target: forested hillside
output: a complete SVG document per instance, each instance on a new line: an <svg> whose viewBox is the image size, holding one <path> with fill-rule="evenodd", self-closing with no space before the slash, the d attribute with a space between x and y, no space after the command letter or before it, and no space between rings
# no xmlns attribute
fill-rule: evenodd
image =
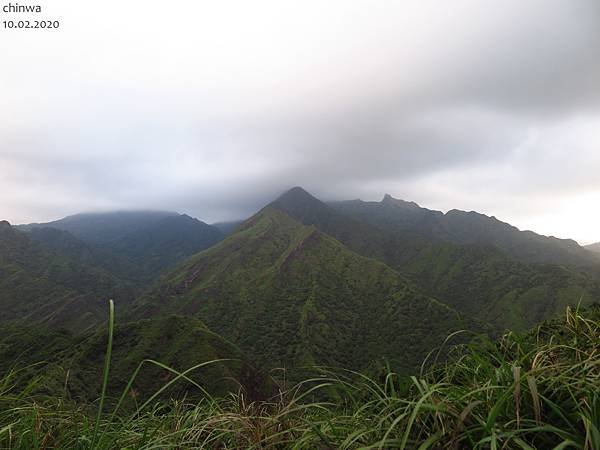
<svg viewBox="0 0 600 450"><path fill-rule="evenodd" d="M517 228L494 217L490 217L473 211L467 212L454 209L444 213L419 207L416 203L396 199L386 194L381 202L366 202L359 200L335 202L329 203L333 208L347 215L372 224L378 227L392 232L415 237L419 236L430 242L444 242L462 245L473 245L492 246L504 252L509 256L527 263L538 263L568 265L579 267L596 266L600 271L600 263L590 252L572 240L543 236L530 231L521 231Z"/></svg>
<svg viewBox="0 0 600 450"><path fill-rule="evenodd" d="M160 398L200 396L207 392L216 395L224 395L241 390L251 399L263 398L273 394L274 387L267 373L258 369L236 346L211 331L198 319L170 315L153 319L117 324L114 331L110 371L109 396L117 398L135 374L131 388L132 397L127 397L127 404L150 396L167 383L173 382ZM102 379L107 343L106 325L85 333L77 333L44 325L0 325L0 358L7 373L15 372L14 382L21 387L34 380L40 380L35 395L49 395L75 399L83 403L92 402L101 395ZM185 379L177 380L177 374L193 367Z"/></svg>
<svg viewBox="0 0 600 450"><path fill-rule="evenodd" d="M440 448L469 448L489 442L530 449L565 444L588 450L598 440L592 384L597 384L597 310L590 306L600 298L600 282L593 253L569 242L523 233L495 219L473 213L438 213L386 196L381 203L355 201L325 204L300 188L292 188L245 221L213 225L176 213L112 213L76 216L52 223L17 227L0 221L0 365L0 442L11 448L40 448L40 439L59 448L90 448L73 442L74 436L93 434L85 421L99 397L115 414L102 422L106 436L92 435L106 448L152 445L155 435L170 445L288 448L292 442L302 442L301 448L353 448L360 446L436 445ZM578 380L577 395L584 403L572 401L560 385ZM106 302L111 297L117 304L117 321L106 323ZM16 434L27 429L27 412L39 423L25 436ZM154 437L145 437L135 426L151 428ZM551 320L566 310L567 324ZM544 322L535 334L517 335ZM496 345L486 341L510 330ZM544 352L554 355L540 367ZM38 404L52 405L40 411Z"/></svg>
<svg viewBox="0 0 600 450"><path fill-rule="evenodd" d="M39 243L5 221L0 223L0 323L16 321L27 323L37 322L79 330L94 326L104 319L104 309L108 296L113 298L125 305L132 301L134 293L131 287L103 268L88 263L79 258L75 258L48 250Z"/></svg>
<svg viewBox="0 0 600 450"><path fill-rule="evenodd" d="M557 265L525 263L492 245L460 244L445 242L440 237L428 239L426 233L421 235L410 232L394 232L397 223L375 225L373 219L352 217L318 200L300 188L294 188L271 204L307 225L314 225L335 238L356 252L382 261L398 271L411 277L414 283L430 295L464 313L491 322L498 330L509 329L523 330L546 318L552 317L567 305L589 304L600 291L600 275L592 266L585 269L573 268ZM416 210L415 216L441 213L423 211L415 205L393 200L392 209ZM389 204L391 200L387 197L383 203ZM390 216L396 219L401 216Z"/></svg>
<svg viewBox="0 0 600 450"><path fill-rule="evenodd" d="M455 311L422 293L403 277L382 263L358 255L312 226L304 226L272 207L267 207L250 219L223 242L191 258L170 274L152 291L137 301L131 313L131 317L150 317L172 313L202 318L210 329L237 343L244 352L264 365L272 367L292 367L318 365L364 370L377 358L389 358L402 371L414 369L431 349L441 344L447 335L456 330L477 327L474 321L462 317Z"/></svg>
<svg viewBox="0 0 600 450"><path fill-rule="evenodd" d="M496 342L485 340L455 349L446 363L410 377L398 375L384 366L378 376L370 377L337 370L323 370L320 376L280 390L274 396L256 400L244 390L226 396L176 397L171 399L145 395L134 388L110 393L116 397L101 397L109 406L105 412L99 410L95 426L86 405L55 394L43 396L31 394L45 388L44 379L31 379L25 388L20 387L19 373L9 371L0 376L0 445L4 448L39 448L42 441L45 448L131 448L150 449L159 446L169 448L340 448L434 448L445 450L460 448L595 449L600 446L598 411L600 308L566 311L562 318L542 324L528 334L509 333ZM182 319L172 318L163 326L145 328L146 322L139 322L141 335L155 336L187 328ZM141 358L150 347L126 344L136 326L117 331L115 341ZM157 394L165 393L175 379L170 368L164 368L148 380L161 387ZM86 366L84 375L79 381L88 387L101 381L90 378L98 373ZM196 391L195 378L187 381L187 393ZM154 353L161 355L164 345L155 338L147 342L160 345ZM127 400L124 405L116 405L118 395ZM88 356L96 361L102 357L94 351ZM122 383L122 378L110 382L111 388ZM130 360L130 353L114 349ZM6 341L0 338L0 356Z"/></svg>
<svg viewBox="0 0 600 450"><path fill-rule="evenodd" d="M21 230L30 232L31 236L56 251L85 260L92 258L94 264L100 265L112 272L118 277L130 280L143 288L154 281L159 275L191 255L207 248L223 239L224 233L217 228L184 214L158 211L123 211L111 213L78 214L53 222L20 226ZM61 230L61 234L51 230Z"/></svg>

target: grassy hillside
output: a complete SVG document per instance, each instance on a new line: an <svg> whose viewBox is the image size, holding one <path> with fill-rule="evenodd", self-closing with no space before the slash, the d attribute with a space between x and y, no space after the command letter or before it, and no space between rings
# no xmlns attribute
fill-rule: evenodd
<svg viewBox="0 0 600 450"><path fill-rule="evenodd" d="M18 227L50 250L76 259L82 263L96 265L109 271L119 278L129 280L140 286L144 286L154 281L162 272L171 268L184 259L215 244L224 238L225 234L215 227L183 214L155 211L124 211L109 213L80 214L44 224L32 224Z"/></svg>
<svg viewBox="0 0 600 450"><path fill-rule="evenodd" d="M453 245L440 244L426 247L408 263L401 267L405 272L413 275L419 284L426 287L427 292L439 298L457 310L490 323L499 329L525 330L544 320L558 314L570 305L589 304L600 297L600 283L597 278L589 274L564 267L551 265L524 264L507 257L500 251L491 247L469 246L458 247Z"/></svg>
<svg viewBox="0 0 600 450"><path fill-rule="evenodd" d="M265 401L250 402L242 393L220 398L207 396L201 401L170 401L141 405L135 412L111 415L109 410L100 415L97 428L85 407L53 398L41 399L13 387L11 374L0 376L0 447L11 449L65 448L76 449L134 448L139 449L166 448L321 449L389 448L406 449L567 449L594 450L600 447L600 308L583 311L566 310L564 317L542 325L526 335L509 333L497 342L482 341L455 350L451 360L426 372L406 378L385 370L376 378L349 376L342 371L322 373L320 377L308 380Z"/></svg>
<svg viewBox="0 0 600 450"><path fill-rule="evenodd" d="M267 376L252 365L237 347L209 330L203 323L196 319L176 316L167 316L153 319L115 325L114 331L108 395L116 399L125 388L132 375L141 367L133 382L127 403L150 396L167 383L175 379L177 373L208 362L212 362L189 373L188 377L198 385L192 385L188 381L175 383L162 396L182 397L202 394L202 389L214 395L222 395L242 389L249 398L263 398L272 392ZM37 379L36 393L73 399L83 403L94 401L100 396L107 343L106 327L102 326L96 331L85 334L74 334L68 331L41 326L5 326L0 328L0 363L6 372L14 372L13 381L20 387ZM160 366L149 360L160 361ZM166 370L164 366L168 366L172 371Z"/></svg>
<svg viewBox="0 0 600 450"><path fill-rule="evenodd" d="M104 269L84 263L80 260L50 251L24 233L12 227L6 222L0 222L0 324L12 321L46 323L80 330L95 325L103 316L102 312L106 299L110 296L125 304L132 300L133 294L129 286Z"/></svg>
<svg viewBox="0 0 600 450"><path fill-rule="evenodd" d="M411 278L423 291L463 313L489 322L500 331L506 329L524 330L564 309L566 305L587 304L597 297L600 290L600 276L588 271L579 271L562 266L525 263L511 257L504 251L491 245L459 245L441 240L443 230L430 220L429 216L438 217L441 213L422 209L415 204L387 198L381 203L355 201L334 203L335 208L325 204L299 188L295 188L273 203L272 207L279 209L305 224L315 226L362 255L377 259ZM393 229L398 227L405 229L404 233L393 233ZM427 239L427 232L439 237ZM401 212L392 214L388 210Z"/></svg>
<svg viewBox="0 0 600 450"><path fill-rule="evenodd" d="M384 264L358 255L314 227L303 226L281 211L268 207L248 221L234 234L215 246L191 258L165 278L157 288L136 303L131 317L152 317L163 314L174 313L199 317L211 329L238 344L245 353L262 365L273 367L325 365L363 370L375 359L385 357L395 362L399 370L407 371L419 364L428 351L440 344L449 332L475 325L466 322L453 310L414 289L408 281Z"/></svg>
<svg viewBox="0 0 600 450"><path fill-rule="evenodd" d="M121 280L125 280L131 284L139 285L139 270L132 264L124 258L111 251L83 241L67 231L49 227L43 227L39 226L27 231L27 236L33 240L41 244L42 247L52 253L69 259L75 264L86 266L94 266L112 274L115 277Z"/></svg>
<svg viewBox="0 0 600 450"><path fill-rule="evenodd" d="M120 257L134 267L138 278L145 281L152 281L164 271L171 268L184 259L215 244L224 238L224 234L217 228L185 215L170 216L127 234L104 248Z"/></svg>
<svg viewBox="0 0 600 450"><path fill-rule="evenodd" d="M448 230L415 204L386 198L383 203L410 213L378 216L379 205L366 218L341 212L296 187L240 225L226 238L215 228L189 217L172 214L142 226L133 215L115 229L124 235L110 240L101 228L94 229L105 239L101 244L84 243L69 232L37 227L26 233L0 221L0 448L57 448L80 449L117 448L437 448L600 449L600 305L574 311L569 305L590 305L600 297L600 282L592 270L580 270L569 266L523 262L497 246L438 238ZM107 338L104 309L108 296L116 298L121 319ZM135 300L131 285L123 281L129 263L136 266L138 286L149 289ZM472 331L489 330L487 323L495 330L512 329L496 343ZM562 313L564 318L547 321L527 334L518 334ZM482 221L465 227L475 237ZM413 231L393 232L398 224ZM156 280L157 275L175 264L175 268Z"/></svg>
<svg viewBox="0 0 600 450"><path fill-rule="evenodd" d="M416 203L399 200L386 195L381 202L364 202L359 200L336 202L329 204L335 209L349 216L392 232L415 237L421 237L430 242L443 242L461 245L472 245L493 246L521 262L566 265L579 267L600 266L600 262L574 240L543 236L530 231L521 231L515 227L498 219L474 212L467 212L454 209L445 213L434 211L419 207Z"/></svg>

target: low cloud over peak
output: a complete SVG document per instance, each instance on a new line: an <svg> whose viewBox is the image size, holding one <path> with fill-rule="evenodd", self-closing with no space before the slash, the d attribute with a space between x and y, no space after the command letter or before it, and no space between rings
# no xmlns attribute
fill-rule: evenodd
<svg viewBox="0 0 600 450"><path fill-rule="evenodd" d="M0 107L0 199L2 217L16 223L47 220L84 210L140 207L184 211L209 222L245 217L295 183L324 199L380 199L384 192L433 208L476 210L536 231L586 242L599 241L597 205L600 199L600 8L597 1L509 1L494 5L473 0L442 3L430 1L387 2L345 1L292 3L275 1L198 3L130 2L125 5L112 0L87 8L72 0L58 0L47 5L69 25L51 35L11 33L1 40L3 101Z"/></svg>

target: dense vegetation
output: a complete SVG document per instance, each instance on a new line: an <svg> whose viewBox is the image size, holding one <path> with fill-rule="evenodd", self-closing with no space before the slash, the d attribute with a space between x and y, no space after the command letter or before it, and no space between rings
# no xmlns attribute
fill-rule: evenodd
<svg viewBox="0 0 600 450"><path fill-rule="evenodd" d="M131 287L101 267L88 264L67 254L58 253L48 249L32 239L26 234L12 227L6 222L0 222L0 324L16 320L27 323L44 323L81 330L97 325L99 317L103 317L104 299L108 294L124 304L133 298Z"/></svg>
<svg viewBox="0 0 600 450"><path fill-rule="evenodd" d="M213 245L223 239L224 233L216 227L207 224L184 214L156 211L79 214L56 221L42 224L30 224L19 228L29 232L30 236L52 250L79 258L79 260L99 266L109 271L119 278L134 282L140 286L144 286L155 279L164 271L172 268L179 262L192 255Z"/></svg>
<svg viewBox="0 0 600 450"><path fill-rule="evenodd" d="M113 333L114 346L111 359L111 377L107 392L114 393L124 389L133 373L137 371L137 375L131 387L132 396L129 400L150 395L173 376L151 361L157 361L175 370L181 371L211 361L215 361L190 375L195 384L183 383L173 384L167 393L175 397L192 396L202 392L221 395L238 390L240 386L253 398L263 398L271 392L272 388L269 378L252 364L236 346L207 329L205 325L196 319L176 316L167 316L148 320L116 324ZM107 337L104 327L93 332L76 334L63 329L55 329L42 326L13 326L0 327L0 362L15 372L13 382L21 386L33 377L44 380L39 386L45 394L65 397L85 403L93 401L100 396L102 375Z"/></svg>
<svg viewBox="0 0 600 450"><path fill-rule="evenodd" d="M493 247L473 246L457 246L449 244L439 244L426 246L408 263L403 266L403 272L412 275L416 283L425 287L426 292L461 312L481 319L501 330L526 330L538 323L563 311L566 306L580 303L588 304L600 297L600 284L597 276L562 266L523 263L510 258Z"/></svg>
<svg viewBox="0 0 600 450"><path fill-rule="evenodd" d="M306 225L313 225L361 255L379 260L409 277L425 292L462 313L483 319L499 330L524 330L561 311L568 305L592 302L600 293L600 259L571 241L563 241L539 236L535 238L495 219L473 213L454 214L471 223L461 232L466 236L478 236L471 241L465 237L462 244L456 243L461 225L451 229L454 219L441 221L442 213L419 208L416 204L401 201L387 197L380 203L355 201L334 203L330 206L318 200L300 188L294 188L270 205ZM557 259L576 264L572 266L528 263L529 257L517 258L506 250L509 246L516 249L530 249L542 259ZM449 229L453 230L453 239L448 238Z"/></svg>
<svg viewBox="0 0 600 450"><path fill-rule="evenodd" d="M349 201L326 205L300 188L293 188L246 221L211 226L189 216L165 212L125 212L75 215L52 223L15 227L0 221L0 448L437 448L597 449L600 441L599 308L590 306L600 297L600 258L575 243L536 235L479 214L456 211L444 214L386 196L382 202ZM108 295L116 300L119 321L110 316L107 337L104 310ZM566 311L563 321L547 321ZM527 335L520 334L546 321ZM497 343L488 339L504 335Z"/></svg>
<svg viewBox="0 0 600 450"><path fill-rule="evenodd" d="M475 322L462 317L452 309L421 293L399 274L380 262L357 255L332 238L312 227L302 225L276 209L268 207L246 222L236 233L217 245L187 260L181 267L167 275L155 289L137 301L132 310L132 317L150 317L170 313L199 317L213 331L236 343L250 357L267 367L290 367L324 365L360 370L368 367L374 359L385 357L392 361L396 369L407 372L415 369L430 350L441 343L452 331L478 327Z"/></svg>
<svg viewBox="0 0 600 450"><path fill-rule="evenodd" d="M543 236L530 231L520 231L515 227L496 218L473 212L467 212L454 209L445 213L420 207L415 203L396 199L386 194L381 202L366 202L359 200L336 202L329 204L335 209L349 216L392 232L421 237L430 242L444 242L462 245L477 244L492 246L523 262L579 266L583 267L597 265L599 261L595 256L572 240Z"/></svg>
<svg viewBox="0 0 600 450"><path fill-rule="evenodd" d="M576 449L593 450L600 447L600 307L583 311L567 309L564 318L544 324L523 337L511 332L495 343L486 340L454 349L452 360L410 378L383 369L377 378L348 372L325 370L318 376L281 391L269 400L249 401L243 390L225 397L204 396L199 399L176 399L159 402L156 395L141 399L134 411L122 412L114 405L98 414L98 421L93 420L90 407L56 397L34 396L42 379L33 379L23 390L13 387L18 373L6 372L0 380L0 447L19 449L61 448L78 449L122 448L137 449L164 448L307 448L391 448L448 449L463 448Z"/></svg>
<svg viewBox="0 0 600 450"><path fill-rule="evenodd" d="M184 214L180 215L167 217L149 226L141 228L130 233L108 246L108 250L126 261L137 269L136 275L143 280L153 280L164 271L173 267L190 256L212 246L223 239L224 235L219 229Z"/></svg>
<svg viewBox="0 0 600 450"><path fill-rule="evenodd" d="M21 225L20 228L27 231L35 228L46 227L67 231L77 238L85 242L100 245L113 243L138 230L150 227L169 217L175 217L178 213L162 211L117 211L104 213L84 213L72 215L52 222Z"/></svg>

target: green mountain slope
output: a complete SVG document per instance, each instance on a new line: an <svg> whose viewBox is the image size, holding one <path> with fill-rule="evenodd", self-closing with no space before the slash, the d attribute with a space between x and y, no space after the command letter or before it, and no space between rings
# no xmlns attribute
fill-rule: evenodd
<svg viewBox="0 0 600 450"><path fill-rule="evenodd" d="M329 204L338 211L392 232L422 237L432 242L447 242L461 245L472 244L497 247L508 255L524 262L581 266L598 266L598 260L573 240L543 236L530 231L521 231L515 227L498 219L474 212L451 210L445 214L419 207L416 203L395 199L386 194L381 202L364 202L360 200L333 202Z"/></svg>
<svg viewBox="0 0 600 450"><path fill-rule="evenodd" d="M324 371L318 379L307 380L266 400L249 403L248 395L242 392L214 398L161 399L152 402L135 414L121 414L101 421L98 448L239 449L348 449L352 448L463 449L483 448L514 449L550 449L571 448L590 450L600 448L598 387L600 383L600 312L598 308L567 310L560 319L541 324L528 334L508 333L496 342L481 340L456 350L445 363L410 377L403 377L385 368L376 376L353 376L341 371ZM71 401L61 396L39 396L15 384L15 375L4 376L0 369L0 431L0 447L26 449L42 447L56 449L89 448L94 435L94 419L98 403ZM148 398L136 391L137 407ZM0 358L4 339L0 333Z"/></svg>
<svg viewBox="0 0 600 450"><path fill-rule="evenodd" d="M455 246L450 244L430 245L401 268L410 275L432 295L436 296L455 309L491 324L498 329L507 329L523 331L564 311L567 306L581 304L588 305L600 297L600 283L597 278L587 273L555 265L526 264L507 257L504 253L492 247L472 246Z"/></svg>
<svg viewBox="0 0 600 450"><path fill-rule="evenodd" d="M490 245L460 244L445 242L441 239L426 239L425 235L411 232L395 233L391 230L398 225L401 215L384 215L389 222L376 215L382 210L378 204L368 206L368 213L354 217L338 208L323 203L300 188L295 188L271 204L307 225L314 225L362 255L374 258L407 275L427 293L461 312L489 322L499 329L514 329L523 330L563 310L566 305L587 304L598 294L598 276L563 267L524 263L508 255L503 251ZM410 226L419 227L419 221L430 223L424 217L441 213L423 211L415 204L399 201L386 197L383 208L415 210ZM346 203L354 205L364 202L353 201Z"/></svg>
<svg viewBox="0 0 600 450"><path fill-rule="evenodd" d="M224 234L217 228L183 214L184 215L169 216L148 226L129 233L105 248L121 257L131 265L135 267L140 277L144 280L152 280L165 270L174 266L179 262L190 256L215 244L224 238Z"/></svg>
<svg viewBox="0 0 600 450"><path fill-rule="evenodd" d="M139 278L139 270L130 262L121 256L110 251L91 244L86 243L73 235L67 231L49 227L36 227L27 232L28 237L41 244L42 247L52 253L68 258L78 265L89 265L97 267L109 272L121 280L125 280L136 285Z"/></svg>
<svg viewBox="0 0 600 450"><path fill-rule="evenodd" d="M67 231L87 243L100 244L108 244L113 243L133 232L147 227L166 218L176 216L178 213L161 211L115 211L117 212L93 213L83 213L70 216L54 221L45 223L35 223L18 226L25 231L39 227L49 227Z"/></svg>
<svg viewBox="0 0 600 450"><path fill-rule="evenodd" d="M428 241L418 236L403 236L397 233L393 233L361 220L340 212L317 199L300 187L295 187L283 194L268 206L285 213L297 221L305 225L314 226L321 231L335 238L352 250L364 256L377 259L395 268L400 267L420 252L422 248L428 245Z"/></svg>
<svg viewBox="0 0 600 450"><path fill-rule="evenodd" d="M305 226L272 207L267 207L243 224L238 231L215 246L190 258L176 270L164 278L160 286L137 302L132 315L149 317L172 313L199 317L211 329L238 344L246 354L266 366L297 366L313 364L362 369L375 359L385 357L395 361L400 370L414 369L429 351L439 345L450 332L468 326L455 311L420 293L396 272L380 262L359 256L331 237L310 226Z"/></svg>
<svg viewBox="0 0 600 450"><path fill-rule="evenodd" d="M32 224L19 227L52 250L74 257L85 263L91 262L108 270L117 276L144 285L152 281L164 271L174 266L185 258L213 245L223 239L225 234L215 227L183 214L155 211L123 211L108 213L80 214L45 224ZM59 230L63 233L54 232L50 230Z"/></svg>
<svg viewBox="0 0 600 450"><path fill-rule="evenodd" d="M0 225L0 323L15 321L29 322L34 321L69 327L73 329L83 329L98 323L100 312L107 298L112 297L126 304L132 299L132 291L126 284L104 269L83 263L76 259L50 251L24 233L14 228L4 220Z"/></svg>
<svg viewBox="0 0 600 450"><path fill-rule="evenodd" d="M369 224L339 213L324 203L318 200L299 187L295 187L285 193L273 202L269 206L285 213L302 224L314 226L325 233L335 237L354 251L381 259L384 255L383 250L387 242L388 237Z"/></svg>
<svg viewBox="0 0 600 450"><path fill-rule="evenodd" d="M177 371L182 372L194 366L213 361L222 361L207 364L189 373L188 377L210 393L220 395L235 392L242 388L247 396L254 399L263 398L271 393L272 386L267 376L250 364L238 348L209 330L197 319L172 316L150 319L115 326L108 395L116 399L122 392L139 365L146 359L156 360ZM0 326L0 367L20 369L19 378L23 381L42 376L43 382L40 387L45 391L54 395L66 395L92 402L100 396L107 337L106 327L102 327L94 332L81 335L42 326ZM164 385L175 378L176 374L150 363L145 363L135 379L131 396L146 399ZM166 393L180 398L185 394L197 394L201 391L189 383L177 381Z"/></svg>

